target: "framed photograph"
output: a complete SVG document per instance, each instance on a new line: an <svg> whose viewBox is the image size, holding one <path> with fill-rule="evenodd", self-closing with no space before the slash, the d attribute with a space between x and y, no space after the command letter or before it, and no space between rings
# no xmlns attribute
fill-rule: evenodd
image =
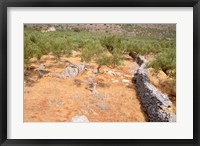
<svg viewBox="0 0 200 146"><path fill-rule="evenodd" d="M138 145L176 145L180 144L187 145L199 145L199 63L199 29L200 24L199 17L200 4L198 0L166 0L162 1L154 0L137 0L116 1L110 0L106 1L78 0L73 1L67 0L44 0L40 1L34 0L4 0L0 2L1 18L0 28L1 32L0 62L1 84L0 90L1 94L1 112L0 117L1 145L71 145L90 144L97 145L101 144Z"/></svg>

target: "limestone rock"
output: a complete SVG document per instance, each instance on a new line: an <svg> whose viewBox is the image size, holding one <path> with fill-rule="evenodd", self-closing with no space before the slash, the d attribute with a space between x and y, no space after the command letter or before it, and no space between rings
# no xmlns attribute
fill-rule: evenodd
<svg viewBox="0 0 200 146"><path fill-rule="evenodd" d="M96 106L103 110L105 110L109 109L108 106L105 105L101 103L95 103Z"/></svg>
<svg viewBox="0 0 200 146"><path fill-rule="evenodd" d="M141 56L140 55L137 59L137 60L140 65L139 69L138 69L134 75L136 85L138 93L141 99L142 104L147 114L150 121L155 122L174 122L175 120L174 116L166 110L167 108L172 106L172 103L167 96L160 92L151 82L148 76L148 69L146 69L146 60Z"/></svg>
<svg viewBox="0 0 200 146"><path fill-rule="evenodd" d="M124 79L121 81L124 83L129 83L131 81Z"/></svg>
<svg viewBox="0 0 200 146"><path fill-rule="evenodd" d="M86 116L82 115L83 116L75 116L71 118L71 122L75 122L79 123L84 122L89 122L88 118Z"/></svg>
<svg viewBox="0 0 200 146"><path fill-rule="evenodd" d="M70 67L70 66L66 68L62 73L64 76L69 77L76 77L78 74L78 69L76 68Z"/></svg>
<svg viewBox="0 0 200 146"><path fill-rule="evenodd" d="M106 97L98 93L97 94L96 92L95 97L99 99L104 99Z"/></svg>

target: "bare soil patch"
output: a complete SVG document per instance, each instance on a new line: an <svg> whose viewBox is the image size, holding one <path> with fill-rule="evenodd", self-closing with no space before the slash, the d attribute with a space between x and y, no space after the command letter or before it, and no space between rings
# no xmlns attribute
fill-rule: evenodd
<svg viewBox="0 0 200 146"><path fill-rule="evenodd" d="M136 70L138 67L137 63L133 62L130 60L125 60L123 66L112 69L104 66L100 69L101 73L97 76L92 72L97 66L96 62L89 63L91 64L86 64L91 71L85 71L81 74L74 78L69 78L65 79L48 76L40 78L38 77L37 72L33 69L29 70L25 70L24 93L24 122L70 122L72 117L76 116L80 116L84 115L88 118L90 122L143 122L147 121L146 116L142 108L134 83L132 83L133 75L130 68L131 64ZM82 60L78 57L71 57L67 58L63 56L59 61L55 59L48 59L48 57L43 57L42 63L46 64L46 69L51 73L60 73L64 70L67 65L62 60L66 59L76 64L80 64ZM99 94L105 98L102 99L98 98L88 89L89 87L88 78L92 77L97 84L97 88L96 89ZM111 74L105 71L119 72L126 76L120 76ZM37 68L40 64L39 62L32 64L32 68Z"/></svg>

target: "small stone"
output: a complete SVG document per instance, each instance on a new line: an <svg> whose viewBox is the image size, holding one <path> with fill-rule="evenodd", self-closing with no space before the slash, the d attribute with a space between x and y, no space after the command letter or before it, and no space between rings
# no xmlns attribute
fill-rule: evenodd
<svg viewBox="0 0 200 146"><path fill-rule="evenodd" d="M75 95L71 97L74 99L77 99L81 97L79 95Z"/></svg>
<svg viewBox="0 0 200 146"><path fill-rule="evenodd" d="M85 122L89 122L88 118L86 116L82 115L83 116L75 116L71 118L71 122L78 122L76 123Z"/></svg>
<svg viewBox="0 0 200 146"><path fill-rule="evenodd" d="M105 105L100 103L96 103L96 106L102 109L103 110L107 110L108 108L109 107Z"/></svg>
<svg viewBox="0 0 200 146"><path fill-rule="evenodd" d="M71 77L76 77L78 74L78 69L76 68L71 67L67 67L62 73L64 76Z"/></svg>
<svg viewBox="0 0 200 146"><path fill-rule="evenodd" d="M64 101L56 98L52 98L48 101L49 107L51 105L55 105L57 107L61 106L64 102L62 102Z"/></svg>
<svg viewBox="0 0 200 146"><path fill-rule="evenodd" d="M49 28L45 31L47 32L51 32L56 31L56 28L52 26L52 27Z"/></svg>
<svg viewBox="0 0 200 146"><path fill-rule="evenodd" d="M42 77L45 75L46 75L50 72L49 71L45 70L38 70L39 76Z"/></svg>
<svg viewBox="0 0 200 146"><path fill-rule="evenodd" d="M38 70L44 69L45 68L45 64L40 64L38 68Z"/></svg>
<svg viewBox="0 0 200 146"><path fill-rule="evenodd" d="M129 83L131 81L123 79L122 82L125 83Z"/></svg>
<svg viewBox="0 0 200 146"><path fill-rule="evenodd" d="M115 72L115 75L118 76L122 77L123 75L123 74L119 72Z"/></svg>
<svg viewBox="0 0 200 146"><path fill-rule="evenodd" d="M104 74L105 73L107 72L107 69L104 69L102 70Z"/></svg>
<svg viewBox="0 0 200 146"><path fill-rule="evenodd" d="M111 82L116 83L120 82L118 81L120 80L114 80Z"/></svg>
<svg viewBox="0 0 200 146"><path fill-rule="evenodd" d="M82 74L83 72L86 68L84 64L79 64L81 65L78 65L79 74Z"/></svg>
<svg viewBox="0 0 200 146"><path fill-rule="evenodd" d="M97 94L96 92L95 97L99 99L103 99L106 98L102 95L98 93Z"/></svg>
<svg viewBox="0 0 200 146"><path fill-rule="evenodd" d="M61 100L59 101L57 101L56 104L57 107L62 105L63 103L63 101Z"/></svg>
<svg viewBox="0 0 200 146"><path fill-rule="evenodd" d="M108 71L107 73L112 76L115 74L111 71Z"/></svg>
<svg viewBox="0 0 200 146"><path fill-rule="evenodd" d="M130 75L124 75L124 77L129 78L133 77Z"/></svg>

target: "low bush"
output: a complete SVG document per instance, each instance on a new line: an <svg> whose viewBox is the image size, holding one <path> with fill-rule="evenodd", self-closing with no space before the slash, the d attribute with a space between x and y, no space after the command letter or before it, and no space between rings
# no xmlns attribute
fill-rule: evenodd
<svg viewBox="0 0 200 146"><path fill-rule="evenodd" d="M72 50L81 51L81 60L86 62L95 61L101 66L105 65L110 67L114 67L120 65L123 60L123 54L131 52L135 52L138 54L145 55L151 53L156 54L156 60L148 64L148 67L152 67L156 69L161 69L170 76L175 76L176 72L176 48L175 33L173 32L168 37L160 37L160 35L156 35L148 36L141 35L134 37L123 35L112 35L108 33L95 33L89 32L82 30L76 30L60 29L54 32L41 32L36 29L25 27L24 36L24 59L25 65L29 65L29 59L36 56L39 60L42 55L45 55L51 53L59 58L61 55L65 55L70 56ZM143 29L137 26L132 25L122 26L128 29ZM153 33L153 31L148 29L144 31ZM154 32L154 34L161 33L159 32Z"/></svg>

